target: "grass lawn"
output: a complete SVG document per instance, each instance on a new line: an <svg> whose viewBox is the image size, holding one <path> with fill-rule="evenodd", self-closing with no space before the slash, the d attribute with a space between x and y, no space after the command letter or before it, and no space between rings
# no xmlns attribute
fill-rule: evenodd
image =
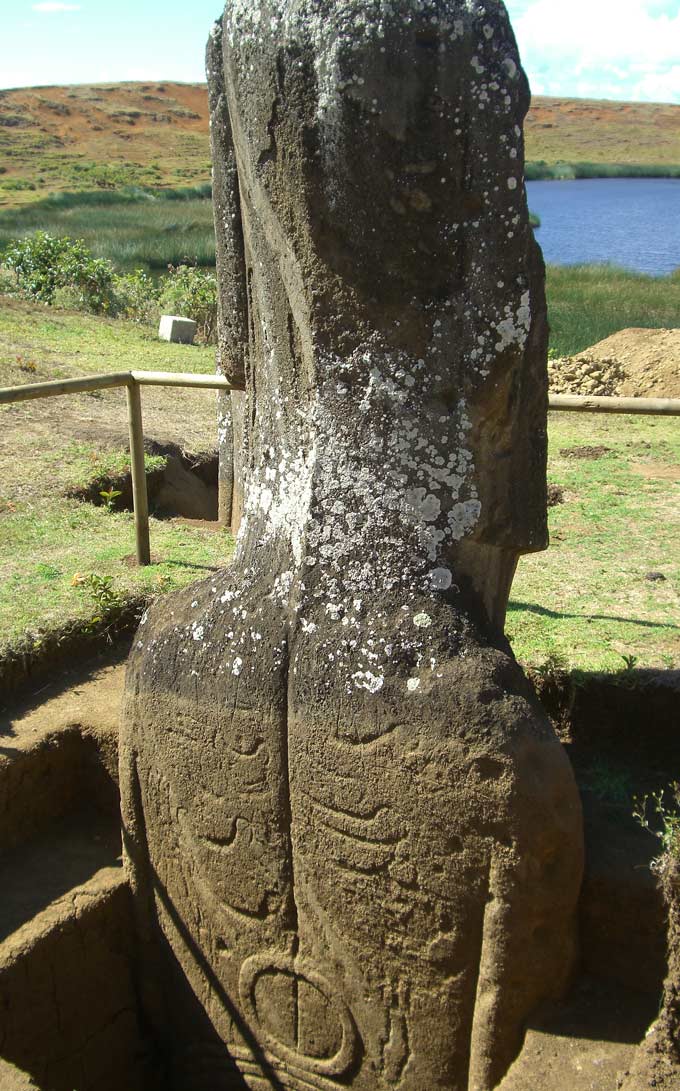
<svg viewBox="0 0 680 1091"><path fill-rule="evenodd" d="M550 512L552 543L549 551L522 559L513 589L507 627L517 656L528 665L540 665L550 656L559 655L575 668L617 670L624 666L623 656L637 656L638 666L680 666L680 430L676 419L552 414L549 424L550 454L549 479L564 489L564 502ZM68 499L63 492L96 476L104 480L124 465L127 440L124 392L105 391L0 407L0 650L39 640L42 632L97 615L101 606L94 577L110 577L109 588L115 596L137 595L181 586L228 560L233 544L229 536L170 521L151 520L152 553L160 562L141 571L128 563L135 546L132 517ZM215 350L158 343L153 332L127 322L97 318L0 298L0 386L67 376L134 368L212 372ZM176 442L193 453L215 445L215 395L210 392L145 388L143 396L146 436ZM601 457L572 457L570 449L602 447ZM664 580L645 578L656 571Z"/></svg>
<svg viewBox="0 0 680 1091"><path fill-rule="evenodd" d="M550 510L551 547L547 552L521 558L512 592L507 627L517 658L532 666L556 655L572 667L587 670L619 670L625 667L624 656L635 656L640 667L680 668L680 427L677 418L662 418L551 413L549 423L549 480L564 489L564 502ZM574 449L600 447L600 457L574 457ZM655 573L664 579L648 579Z"/></svg>

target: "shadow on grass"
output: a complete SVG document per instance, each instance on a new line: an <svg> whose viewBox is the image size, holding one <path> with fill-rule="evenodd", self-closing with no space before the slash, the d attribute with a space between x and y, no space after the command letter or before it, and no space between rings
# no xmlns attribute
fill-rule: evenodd
<svg viewBox="0 0 680 1091"><path fill-rule="evenodd" d="M507 610L523 610L537 615L554 619L573 618L584 620L588 619L614 621L635 625L646 628L659 629L680 629L680 626L670 623L655 622L615 615L597 614L587 614L555 611L548 608L510 599Z"/></svg>
<svg viewBox="0 0 680 1091"><path fill-rule="evenodd" d="M188 569L204 570L210 572L216 572L227 565L210 565L183 561L171 560L164 560L159 562L170 567L178 567Z"/></svg>

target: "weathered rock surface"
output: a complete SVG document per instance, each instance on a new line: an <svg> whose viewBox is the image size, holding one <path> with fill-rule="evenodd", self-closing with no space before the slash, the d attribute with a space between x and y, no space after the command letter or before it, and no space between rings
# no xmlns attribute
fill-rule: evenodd
<svg viewBox="0 0 680 1091"><path fill-rule="evenodd" d="M223 317L244 340L220 351L227 375L243 364L244 512L234 567L162 602L144 618L129 666L121 765L125 838L142 935L147 1010L164 1037L172 1085L183 1090L233 1088L491 1091L519 1049L524 1019L540 1000L560 993L572 968L574 912L582 870L581 814L570 766L501 633L516 556L546 545L546 328L542 262L529 225L522 179L522 131L529 94L503 4L450 1L245 3L229 5L208 49L215 144L224 235L219 249Z"/></svg>

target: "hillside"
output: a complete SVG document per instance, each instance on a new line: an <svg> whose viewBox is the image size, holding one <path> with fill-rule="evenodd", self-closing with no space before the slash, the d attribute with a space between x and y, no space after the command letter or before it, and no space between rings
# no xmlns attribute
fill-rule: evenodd
<svg viewBox="0 0 680 1091"><path fill-rule="evenodd" d="M535 97L526 124L527 160L531 162L543 160L551 165L559 161L604 164L680 166L680 105L618 102L563 98Z"/></svg>
<svg viewBox="0 0 680 1091"><path fill-rule="evenodd" d="M125 185L182 186L210 180L206 85L167 83L124 83L34 88L0 91L0 204L9 205L35 200L57 190L86 190L118 188Z"/></svg>
<svg viewBox="0 0 680 1091"><path fill-rule="evenodd" d="M13 206L33 201L55 191L109 189L130 185L179 187L209 181L210 173L206 85L151 82L32 88L0 91L0 205ZM536 97L527 122L527 161L672 166L680 166L680 106Z"/></svg>

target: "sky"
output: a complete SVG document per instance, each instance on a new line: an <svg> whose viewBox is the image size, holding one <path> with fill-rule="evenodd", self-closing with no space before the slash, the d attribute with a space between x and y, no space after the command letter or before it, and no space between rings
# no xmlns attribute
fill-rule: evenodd
<svg viewBox="0 0 680 1091"><path fill-rule="evenodd" d="M0 0L0 87L138 80L203 81L204 45L212 22L221 10L220 0L56 0ZM680 103L680 0L506 0L534 94Z"/></svg>

